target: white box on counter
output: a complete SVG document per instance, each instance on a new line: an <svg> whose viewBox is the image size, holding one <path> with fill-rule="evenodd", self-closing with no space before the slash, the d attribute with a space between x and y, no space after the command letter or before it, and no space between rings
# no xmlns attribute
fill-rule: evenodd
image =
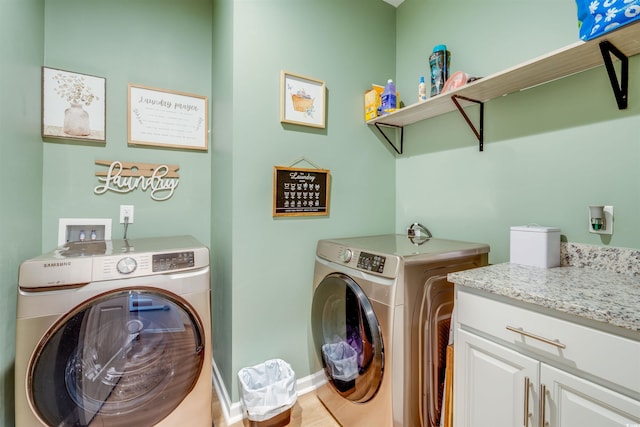
<svg viewBox="0 0 640 427"><path fill-rule="evenodd" d="M556 227L528 226L512 226L510 230L510 262L512 263L546 268L557 267L560 265L560 229Z"/></svg>

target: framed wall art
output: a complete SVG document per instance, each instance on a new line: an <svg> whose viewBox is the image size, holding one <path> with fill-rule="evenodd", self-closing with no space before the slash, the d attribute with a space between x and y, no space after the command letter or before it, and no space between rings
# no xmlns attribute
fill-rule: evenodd
<svg viewBox="0 0 640 427"><path fill-rule="evenodd" d="M330 171L323 169L311 169L275 166L274 171L273 204L273 216L329 216L329 199Z"/></svg>
<svg viewBox="0 0 640 427"><path fill-rule="evenodd" d="M208 151L208 97L170 90L128 84L128 144Z"/></svg>
<svg viewBox="0 0 640 427"><path fill-rule="evenodd" d="M308 126L320 128L325 128L326 105L325 104L325 82L285 71L281 71L281 98L280 102L281 112L280 119L281 123L288 123Z"/></svg>
<svg viewBox="0 0 640 427"><path fill-rule="evenodd" d="M41 133L43 138L56 138L106 142L106 78L99 77L46 67L42 67L42 118Z"/></svg>

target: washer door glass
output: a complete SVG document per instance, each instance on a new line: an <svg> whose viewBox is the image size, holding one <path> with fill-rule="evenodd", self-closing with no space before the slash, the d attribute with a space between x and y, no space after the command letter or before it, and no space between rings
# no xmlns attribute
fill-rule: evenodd
<svg viewBox="0 0 640 427"><path fill-rule="evenodd" d="M49 330L36 350L29 366L28 379L29 398L39 417L50 426L124 426L156 424L174 410L195 385L204 361L203 328L193 309L174 295L154 289L150 290L119 290L86 302L65 316Z"/></svg>
<svg viewBox="0 0 640 427"><path fill-rule="evenodd" d="M384 364L384 355L383 342L379 324L370 301L353 279L344 274L334 273L325 277L315 290L312 307L312 324L314 343L330 383L339 394L352 401L362 403L366 402L373 398L379 389L382 380Z"/></svg>

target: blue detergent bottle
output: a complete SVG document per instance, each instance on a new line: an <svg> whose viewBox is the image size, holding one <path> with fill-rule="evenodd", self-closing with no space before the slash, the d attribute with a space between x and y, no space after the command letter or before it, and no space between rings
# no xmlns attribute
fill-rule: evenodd
<svg viewBox="0 0 640 427"><path fill-rule="evenodd" d="M381 114L387 114L396 110L397 106L396 91L395 85L392 79L389 79L383 91L381 98Z"/></svg>
<svg viewBox="0 0 640 427"><path fill-rule="evenodd" d="M440 94L443 88L445 83L449 76L450 54L445 45L441 44L434 47L433 51L429 57L430 68L431 72L431 97Z"/></svg>

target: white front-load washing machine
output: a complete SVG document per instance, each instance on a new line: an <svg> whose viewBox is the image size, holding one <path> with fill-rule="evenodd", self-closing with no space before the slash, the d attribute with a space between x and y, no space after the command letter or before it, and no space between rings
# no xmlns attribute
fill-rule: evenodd
<svg viewBox="0 0 640 427"><path fill-rule="evenodd" d="M439 427L446 367L446 356L453 301L453 285L447 281L447 273L487 265L489 246L485 244L429 238L418 239L393 234L385 235L321 240L317 244L311 321L314 351L318 364L326 374L327 382L316 390L318 397L342 426Z"/></svg>
<svg viewBox="0 0 640 427"><path fill-rule="evenodd" d="M211 335L209 250L191 236L80 242L67 244L39 257L25 261L20 265L17 302L15 382L16 427L56 426L183 426L212 427Z"/></svg>

